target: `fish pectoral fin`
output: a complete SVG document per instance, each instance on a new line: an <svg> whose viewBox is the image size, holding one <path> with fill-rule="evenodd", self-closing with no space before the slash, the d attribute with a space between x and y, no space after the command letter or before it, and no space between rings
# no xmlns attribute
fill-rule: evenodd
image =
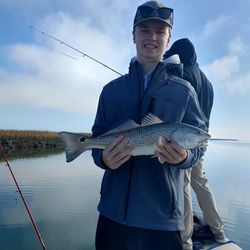
<svg viewBox="0 0 250 250"><path fill-rule="evenodd" d="M162 164L166 161L160 159L160 157L156 155L152 155L151 158L156 158L157 157L160 163Z"/></svg>
<svg viewBox="0 0 250 250"><path fill-rule="evenodd" d="M165 161L160 159L160 157L158 157L158 159L161 164L165 163Z"/></svg>

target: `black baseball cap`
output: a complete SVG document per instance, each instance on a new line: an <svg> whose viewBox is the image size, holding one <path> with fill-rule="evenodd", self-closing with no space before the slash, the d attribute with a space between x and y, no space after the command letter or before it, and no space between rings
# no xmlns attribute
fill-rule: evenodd
<svg viewBox="0 0 250 250"><path fill-rule="evenodd" d="M167 24L172 28L173 22L173 10L172 8L168 8L166 5L161 2L157 1L149 1L145 3L139 6L138 6L136 14L134 20L133 27L134 27L143 22L150 20L158 20L163 22Z"/></svg>

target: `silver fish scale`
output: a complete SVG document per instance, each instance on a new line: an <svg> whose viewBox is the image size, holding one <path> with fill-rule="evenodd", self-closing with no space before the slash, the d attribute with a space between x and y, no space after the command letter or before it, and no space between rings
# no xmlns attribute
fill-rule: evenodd
<svg viewBox="0 0 250 250"><path fill-rule="evenodd" d="M89 147L98 148L104 148L112 141L118 136L122 135L131 139L131 143L134 145L134 149L131 155L152 155L156 148L156 143L160 136L167 136L171 134L175 130L177 125L173 124L160 123L158 124L143 126L139 127L118 132L107 134L102 135L94 138L90 138L86 141Z"/></svg>

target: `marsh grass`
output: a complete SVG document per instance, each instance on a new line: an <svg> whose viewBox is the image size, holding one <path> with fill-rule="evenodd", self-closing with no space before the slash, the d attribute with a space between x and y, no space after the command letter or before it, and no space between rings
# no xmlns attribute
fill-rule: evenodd
<svg viewBox="0 0 250 250"><path fill-rule="evenodd" d="M43 131L21 130L0 130L0 144L3 148L6 154L10 157L15 156L14 158L18 158L20 156L24 157L26 156L30 156L34 154L41 154L41 153L45 154L51 152L51 153L55 152L59 152L63 150L63 145L62 141L57 133L52 131ZM0 162L2 157L0 156Z"/></svg>
<svg viewBox="0 0 250 250"><path fill-rule="evenodd" d="M59 138L57 132L48 131L44 131L26 130L0 130L0 138Z"/></svg>

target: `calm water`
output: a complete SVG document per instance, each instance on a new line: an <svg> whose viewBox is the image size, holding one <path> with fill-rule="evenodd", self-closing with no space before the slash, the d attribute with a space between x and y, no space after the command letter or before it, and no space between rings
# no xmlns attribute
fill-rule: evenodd
<svg viewBox="0 0 250 250"><path fill-rule="evenodd" d="M94 166L90 153L85 153L72 163L66 165L64 153L40 158L12 160L10 164L36 221L48 250L94 250L94 237L97 218L98 214L96 208L99 198L99 193L102 171ZM215 194L221 216L225 224L225 230L229 238L235 241L245 250L250 249L250 200L249 196L250 184L250 147L243 144L214 144L209 146L205 159L207 176ZM35 250L42 249L27 215L24 206L7 168L4 163L0 163L0 250ZM196 200L193 207L199 212Z"/></svg>

